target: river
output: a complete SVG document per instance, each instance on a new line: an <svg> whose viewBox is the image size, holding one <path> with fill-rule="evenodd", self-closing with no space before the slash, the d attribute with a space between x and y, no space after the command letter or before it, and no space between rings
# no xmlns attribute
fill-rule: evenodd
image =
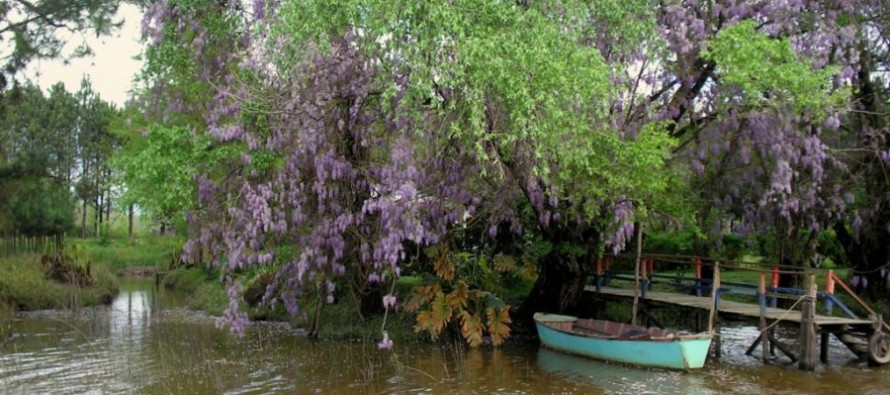
<svg viewBox="0 0 890 395"><path fill-rule="evenodd" d="M0 394L295 394L364 393L430 394L447 393L474 394L772 394L886 394L890 389L889 368L869 368L857 361L839 344L832 344L830 365L819 365L816 372L802 372L786 362L768 366L743 353L756 334L754 327L723 328L724 359L710 362L703 371L688 374L624 367L561 354L530 344L513 344L497 349L466 350L452 345L396 345L392 352L379 352L375 344L325 341L311 342L280 323L252 323L241 340L232 338L225 329L216 329L213 318L183 308L182 295L155 289L150 281L126 281L111 306L65 311L48 311L20 314L12 324L11 332L0 344Z"/></svg>

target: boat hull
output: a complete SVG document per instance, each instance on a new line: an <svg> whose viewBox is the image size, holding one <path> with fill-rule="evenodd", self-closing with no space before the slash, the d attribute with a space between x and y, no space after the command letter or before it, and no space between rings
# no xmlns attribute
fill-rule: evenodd
<svg viewBox="0 0 890 395"><path fill-rule="evenodd" d="M549 319L565 322L575 317L539 313L534 316L540 340L544 346L560 351L603 360L643 366L679 370L688 370L701 369L704 365L711 342L711 336L703 334L677 337L669 339L626 339L610 337L595 337L580 335L547 324Z"/></svg>

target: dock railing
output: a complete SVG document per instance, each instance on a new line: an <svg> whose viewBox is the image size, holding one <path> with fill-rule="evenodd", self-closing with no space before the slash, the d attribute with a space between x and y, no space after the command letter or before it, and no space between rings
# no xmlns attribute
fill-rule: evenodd
<svg viewBox="0 0 890 395"><path fill-rule="evenodd" d="M716 288L716 302L718 306L722 294L750 295L757 298L757 303L765 307L777 308L779 299L790 299L795 300L808 294L809 289L781 286L784 276L799 276L804 283L807 276L819 271L824 272L824 283L822 289L817 292L817 299L822 301L824 315L834 315L836 307L848 318L861 319L858 315L840 299L835 292L838 285L869 315L877 316L874 310L866 303L832 270L820 270L804 271L800 267L746 262L719 261L719 266L724 274L723 278L703 276L704 269L719 276L720 271L712 270L719 260L704 257L655 254L642 254L639 271L640 297L645 301L648 291L652 290L654 285L667 285L676 290L693 293L697 296L711 295L715 290L714 283L719 284ZM631 255L603 255L595 260L593 282L596 292L611 285L615 281L626 281L636 285L634 266L636 257ZM756 281L751 283L726 279L725 272L745 271L758 273ZM890 325L883 323L883 327L890 333ZM769 283L765 281L769 274Z"/></svg>

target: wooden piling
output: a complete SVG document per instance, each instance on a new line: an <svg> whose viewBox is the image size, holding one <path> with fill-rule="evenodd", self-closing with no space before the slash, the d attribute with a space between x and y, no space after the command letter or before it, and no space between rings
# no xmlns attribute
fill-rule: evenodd
<svg viewBox="0 0 890 395"><path fill-rule="evenodd" d="M833 312L833 297L835 289L835 283L834 274L833 270L829 270L826 274L825 285L825 315L831 316Z"/></svg>
<svg viewBox="0 0 890 395"><path fill-rule="evenodd" d="M648 266L649 268L648 259L644 258L641 263L641 279L640 277L641 285L640 287L641 291L641 296L645 301L647 291L649 288L649 281Z"/></svg>
<svg viewBox="0 0 890 395"><path fill-rule="evenodd" d="M829 270L826 274L825 285L825 314L831 316L833 312L833 298L835 287L835 283L833 270ZM824 364L828 363L829 344L830 338L830 333L823 328L820 328L820 361Z"/></svg>
<svg viewBox="0 0 890 395"><path fill-rule="evenodd" d="M815 309L817 290L815 276L810 275L808 281L808 292L803 298L801 312L800 343L800 352L799 369L804 370L814 370L816 361L816 329L814 320L815 316Z"/></svg>
<svg viewBox="0 0 890 395"><path fill-rule="evenodd" d="M640 292L641 290L640 285L640 280L642 245L642 237L643 235L642 224L638 224L637 233L636 259L635 266L635 280L634 297L632 309L632 325L637 325L637 318Z"/></svg>
<svg viewBox="0 0 890 395"><path fill-rule="evenodd" d="M780 274L778 266L773 266L771 270L771 287L770 292L772 292L773 296L771 300L771 307L777 308L777 297L776 295L780 280Z"/></svg>
<svg viewBox="0 0 890 395"><path fill-rule="evenodd" d="M758 294L758 299L760 310L759 326L760 334L760 340L762 352L762 358L763 362L768 362L770 357L770 351L769 328L766 319L766 287L765 274L761 272L759 275Z"/></svg>
<svg viewBox="0 0 890 395"><path fill-rule="evenodd" d="M721 284L719 262L715 262L711 294L712 292L711 308L709 313L708 332L713 336L715 349L714 355L718 359L722 357L722 338L719 327L716 323L716 314L719 308L719 292Z"/></svg>

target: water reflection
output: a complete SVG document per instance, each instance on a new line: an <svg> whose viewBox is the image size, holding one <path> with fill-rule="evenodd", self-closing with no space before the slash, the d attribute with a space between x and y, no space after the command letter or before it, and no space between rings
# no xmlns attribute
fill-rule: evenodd
<svg viewBox="0 0 890 395"><path fill-rule="evenodd" d="M703 376L695 373L689 374L678 372L644 369L598 361L557 352L541 346L537 354L537 366L543 371L550 372L563 378L587 383L607 394L643 394L648 393L671 394L710 394L717 393L706 388L706 383Z"/></svg>
<svg viewBox="0 0 890 395"><path fill-rule="evenodd" d="M890 383L884 369L868 369L857 363L848 363L841 349L828 367L821 366L815 373L799 372L794 365L765 366L756 358L745 356L744 351L757 332L752 328L723 328L724 360L711 362L703 371L689 374L635 368L590 360L540 348L535 344L512 344L499 349L468 350L453 344L397 344L394 352L378 352L375 343L309 342L281 323L256 323L249 326L243 339L235 340L225 330L216 329L212 318L182 308L182 295L155 291L151 282L126 284L112 306L68 312L37 312L20 316L12 326L12 335L0 343L0 393L205 394L302 393L400 393L627 394L749 394L850 393L852 389L861 394L883 394Z"/></svg>
<svg viewBox="0 0 890 395"><path fill-rule="evenodd" d="M111 331L111 337L119 340L130 339L141 339L147 331L152 309L149 291L143 290L131 290L123 290L112 303L110 307L110 315L109 319Z"/></svg>

